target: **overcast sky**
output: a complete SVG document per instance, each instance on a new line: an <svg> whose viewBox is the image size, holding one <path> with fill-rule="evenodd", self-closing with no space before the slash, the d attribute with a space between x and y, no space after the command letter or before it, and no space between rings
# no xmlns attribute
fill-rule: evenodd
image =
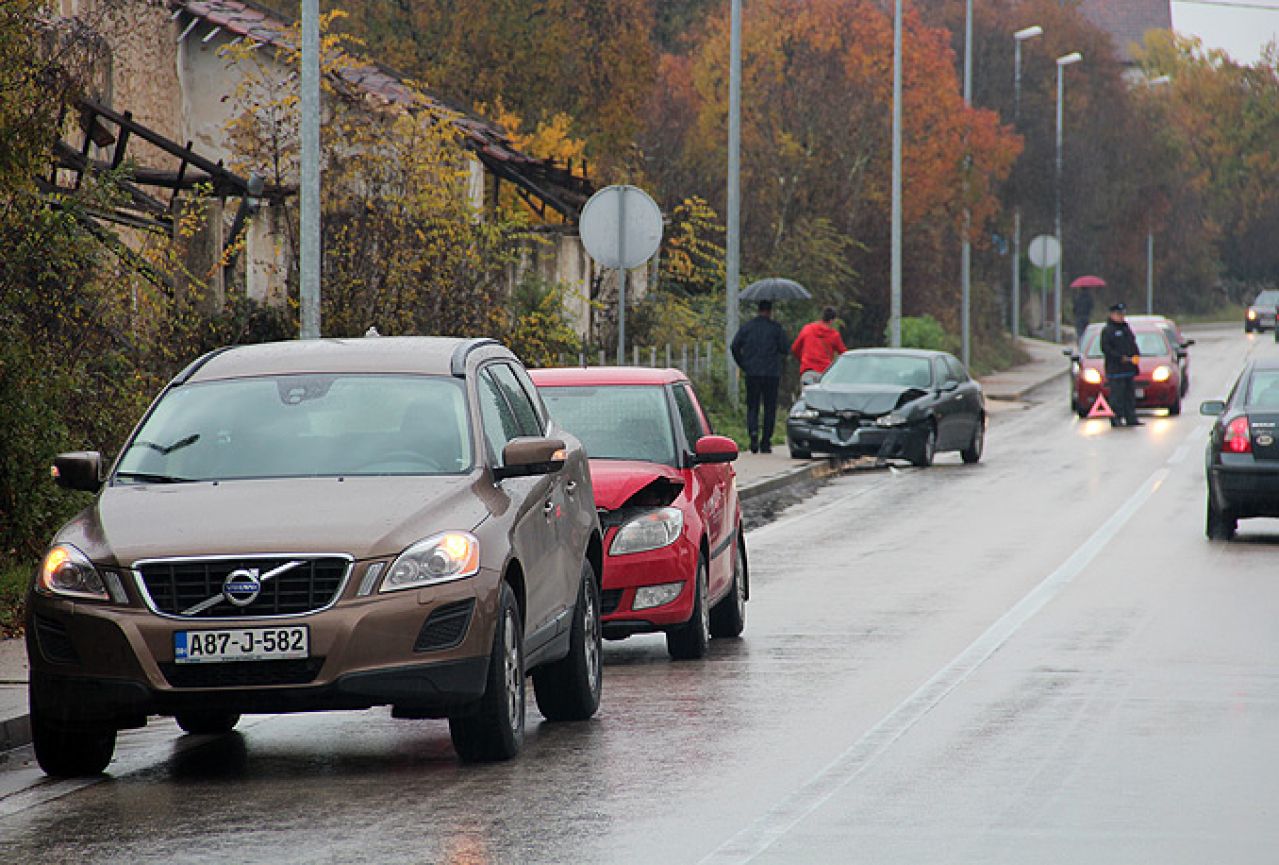
<svg viewBox="0 0 1279 865"><path fill-rule="evenodd" d="M1279 36L1279 0L1223 0L1219 3L1172 1L1173 27L1182 33L1199 36L1208 47L1223 48L1240 62L1249 63L1259 59L1262 48L1265 44Z"/></svg>

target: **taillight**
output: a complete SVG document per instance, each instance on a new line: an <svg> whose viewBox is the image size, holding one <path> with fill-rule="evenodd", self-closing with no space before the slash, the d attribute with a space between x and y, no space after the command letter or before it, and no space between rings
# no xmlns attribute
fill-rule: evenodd
<svg viewBox="0 0 1279 865"><path fill-rule="evenodd" d="M1247 416L1239 416L1232 420L1227 427L1223 440L1223 447L1227 452L1240 454L1252 452L1249 424Z"/></svg>

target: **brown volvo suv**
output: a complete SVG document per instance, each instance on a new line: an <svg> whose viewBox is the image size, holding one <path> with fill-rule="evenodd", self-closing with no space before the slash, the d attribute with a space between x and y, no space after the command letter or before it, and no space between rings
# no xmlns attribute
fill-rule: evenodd
<svg viewBox="0 0 1279 865"><path fill-rule="evenodd" d="M373 337L266 344L218 350L195 361L163 389L107 473L97 452L62 454L53 473L63 487L99 492L94 503L59 531L32 584L27 625L32 733L38 762L52 776L96 774L109 765L119 729L142 727L150 715L171 715L189 733L229 732L242 714L391 706L395 718L447 717L456 750L464 761L508 759L520 749L524 728L526 673L531 671L538 707L549 720L588 719L598 708L601 683L599 604L601 543L587 460L578 441L554 424L516 356L492 340Z"/></svg>

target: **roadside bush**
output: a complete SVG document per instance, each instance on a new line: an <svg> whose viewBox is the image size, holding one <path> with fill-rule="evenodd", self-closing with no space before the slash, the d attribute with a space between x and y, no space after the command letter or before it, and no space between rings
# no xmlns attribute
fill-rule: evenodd
<svg viewBox="0 0 1279 865"><path fill-rule="evenodd" d="M941 324L929 314L916 317L907 316L902 318L901 323L902 347L949 352L953 353L959 350L958 340L947 333Z"/></svg>

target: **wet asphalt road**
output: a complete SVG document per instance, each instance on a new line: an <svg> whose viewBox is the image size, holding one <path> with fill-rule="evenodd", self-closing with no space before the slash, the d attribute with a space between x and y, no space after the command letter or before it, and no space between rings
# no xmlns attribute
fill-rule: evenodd
<svg viewBox="0 0 1279 865"><path fill-rule="evenodd" d="M22 749L0 762L0 862L526 863L1274 863L1279 844L1279 521L1243 522L1237 542L1211 545L1203 537L1202 447L1209 422L1193 413L1201 399L1220 397L1249 352L1279 353L1273 340L1223 328L1199 332L1187 415L1148 419L1144 429L1112 431L1104 421L1079 422L1067 409L1063 383L1035 404L1000 408L992 425L984 463L968 468L948 454L932 470L881 471L842 478L749 536L754 591L744 640L716 643L705 662L671 663L659 637L608 644L604 707L594 721L576 725L542 725L532 705L526 751L512 764L467 768L455 762L445 722L391 720L387 711L250 718L231 737L184 737L166 720L123 736L109 779L86 783L46 782Z"/></svg>

